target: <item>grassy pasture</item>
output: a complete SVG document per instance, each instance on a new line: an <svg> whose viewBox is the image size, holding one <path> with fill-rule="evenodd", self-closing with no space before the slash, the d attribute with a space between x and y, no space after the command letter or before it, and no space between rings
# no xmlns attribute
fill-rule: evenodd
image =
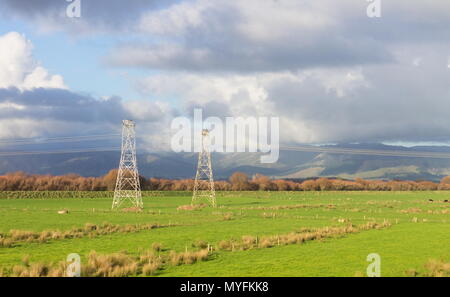
<svg viewBox="0 0 450 297"><path fill-rule="evenodd" d="M84 228L86 224L100 225L105 222L120 226L156 223L165 227L131 232L120 231L96 236L87 235L77 238L48 240L44 242L26 241L17 241L10 247L0 247L0 268L7 270L22 263L22 259L27 255L30 262L55 263L64 260L69 253L78 253L84 263L92 249L99 254L110 254L126 250L129 255L139 255L144 250L151 249L154 243L162 244L162 253L192 251L199 250L192 244L201 241L215 248L208 260L188 265L166 265L156 273L160 276L352 276L364 274L368 263L365 258L371 253L378 253L382 260L381 268L383 276L407 276L406 271L414 270L420 275L426 272L425 265L431 258L450 262L450 203L442 202L450 199L450 192L433 192L219 192L217 199L219 207L215 209L207 207L194 210L179 210L178 206L190 204L190 193L171 192L147 193L144 198L145 210L141 213L135 213L111 211L111 197L99 198L97 192L92 199L86 192L79 198L0 199L0 232L5 237L13 230L40 232L47 230L63 232L75 228ZM247 235L262 238L266 236L276 236L302 230L365 224L370 221L389 221L393 226L377 230L367 230L342 236L310 241L300 244L276 245L272 247L230 251L217 248L220 242L226 240L238 240ZM68 214L57 214L62 209L70 210Z"/></svg>

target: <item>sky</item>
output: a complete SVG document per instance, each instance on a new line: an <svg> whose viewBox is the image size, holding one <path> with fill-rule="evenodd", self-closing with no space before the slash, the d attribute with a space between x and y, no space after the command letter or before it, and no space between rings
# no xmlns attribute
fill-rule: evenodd
<svg viewBox="0 0 450 297"><path fill-rule="evenodd" d="M224 117L274 116L280 118L280 142L287 144L378 142L409 145L419 143L435 144L450 143L450 2L446 0L381 0L381 17L368 17L367 8L371 3L365 0L213 0L128 0L81 0L81 18L68 18L66 10L71 3L64 0L0 0L0 139L119 133L122 118L134 119L148 149L165 149L170 141L172 118L182 115L190 116L195 108L202 108L205 115Z"/></svg>

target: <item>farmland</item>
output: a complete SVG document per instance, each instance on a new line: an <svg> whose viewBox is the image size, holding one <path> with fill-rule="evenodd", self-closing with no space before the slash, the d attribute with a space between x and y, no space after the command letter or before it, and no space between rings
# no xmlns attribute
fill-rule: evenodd
<svg viewBox="0 0 450 297"><path fill-rule="evenodd" d="M129 263L115 272L119 275L182 276L364 276L369 263L366 259L370 253L380 254L382 276L420 276L444 274L450 259L450 203L443 202L449 199L450 191L389 192L268 192L217 192L218 209L204 206L190 208L191 192L143 192L145 209L141 212L111 210L111 193L107 192L46 192L48 194L0 193L0 270L3 275L19 274L36 263L52 267L65 260L68 254L75 253L80 254L82 265L112 256L115 262Z"/></svg>

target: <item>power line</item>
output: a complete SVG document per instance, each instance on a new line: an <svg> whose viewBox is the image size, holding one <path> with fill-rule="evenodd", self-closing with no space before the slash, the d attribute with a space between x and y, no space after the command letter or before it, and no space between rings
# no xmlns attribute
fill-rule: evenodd
<svg viewBox="0 0 450 297"><path fill-rule="evenodd" d="M79 149L64 150L46 151L30 151L8 152L0 152L0 157L15 156L35 155L52 154L61 154L78 153L99 152L105 152L120 151L120 147L103 147L101 148Z"/></svg>
<svg viewBox="0 0 450 297"><path fill-rule="evenodd" d="M380 156L404 157L419 158L450 159L450 153L415 151L386 150L374 149L337 148L333 147L314 146L312 145L306 146L304 145L288 146L281 145L279 149L290 151L309 152L339 154L365 155ZM0 146L40 145L59 143L69 143L95 141L118 139L122 134L96 134L94 135L66 136L61 137L41 138L26 138L16 139L0 140ZM28 151L0 152L0 156L15 156L26 155L49 154L77 153L92 152L103 152L121 150L117 147L104 147L100 148L74 149L68 149L56 151L49 151L45 150L37 151Z"/></svg>
<svg viewBox="0 0 450 297"><path fill-rule="evenodd" d="M339 154L368 155L379 156L405 157L424 158L446 159L450 159L450 153L430 152L417 151L415 152L408 151L390 150L361 149L345 148L336 148L313 146L280 146L281 151L282 150L308 152L328 153Z"/></svg>
<svg viewBox="0 0 450 297"><path fill-rule="evenodd" d="M18 139L0 140L0 145L6 145L4 146L13 145L20 145L37 144L58 143L79 142L83 141L102 140L113 139L121 136L118 134L104 134L102 135L98 135L76 136L58 137L50 138L30 138Z"/></svg>

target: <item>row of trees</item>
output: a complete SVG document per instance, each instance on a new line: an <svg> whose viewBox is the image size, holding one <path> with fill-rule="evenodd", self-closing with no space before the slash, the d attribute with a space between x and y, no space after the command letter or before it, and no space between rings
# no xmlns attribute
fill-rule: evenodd
<svg viewBox="0 0 450 297"><path fill-rule="evenodd" d="M236 172L227 181L215 181L215 190L224 191L332 191L354 191L358 190L381 191L434 190L450 190L450 176L443 178L440 183L428 181L392 181L370 180L357 179L353 181L349 180L321 178L302 181L298 181L278 179L275 180L261 174L257 174L250 179L245 173ZM0 176L0 191L109 191L114 190L117 174L117 170L112 170L103 177L82 177L78 175L72 174L60 176L42 175L29 175L22 172L12 173ZM175 191L192 191L194 183L192 179L173 180L153 178L149 179L140 176L141 190Z"/></svg>

